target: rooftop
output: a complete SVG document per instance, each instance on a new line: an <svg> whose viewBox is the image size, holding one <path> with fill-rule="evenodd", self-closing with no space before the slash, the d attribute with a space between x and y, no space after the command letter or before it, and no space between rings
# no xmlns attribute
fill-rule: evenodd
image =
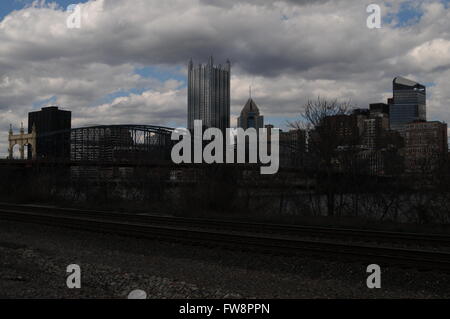
<svg viewBox="0 0 450 319"><path fill-rule="evenodd" d="M260 112L258 107L252 98L249 98L242 111L241 110L241 114L253 112L254 113L260 114L258 113Z"/></svg>
<svg viewBox="0 0 450 319"><path fill-rule="evenodd" d="M408 86L415 86L420 84L418 83L413 81L405 78L403 77L397 77L394 79L394 83L403 85Z"/></svg>

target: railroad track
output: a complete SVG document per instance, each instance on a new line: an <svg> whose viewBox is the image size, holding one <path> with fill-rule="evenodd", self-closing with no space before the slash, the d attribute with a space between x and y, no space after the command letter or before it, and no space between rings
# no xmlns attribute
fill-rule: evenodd
<svg viewBox="0 0 450 319"><path fill-rule="evenodd" d="M4 203L0 203L0 214L3 209L11 210L49 213L67 216L80 216L121 221L135 222L152 225L178 226L202 229L211 229L238 232L266 234L273 234L286 236L305 237L312 237L342 240L346 241L353 240L363 242L371 242L397 244L430 245L440 247L450 247L450 235L415 233L383 231L330 227L311 226L280 224L275 224L235 221L214 219L192 218L161 216L155 215L122 213L106 211L86 210L46 206L30 205L20 205Z"/></svg>
<svg viewBox="0 0 450 319"><path fill-rule="evenodd" d="M0 219L41 224L100 232L104 232L140 238L148 238L179 241L186 243L220 246L236 249L267 252L277 254L292 254L306 256L323 256L390 266L402 266L423 269L437 269L450 271L450 253L444 252L414 249L394 248L348 243L339 243L331 241L322 241L306 240L293 237L289 238L274 234L248 233L230 232L225 230L211 229L201 229L178 225L161 225L131 221L125 221L123 217L117 218L108 218L109 213L103 212L90 212L74 215L75 211L69 209L70 214L60 213L60 208L52 212L42 212L23 209L6 209L3 205L0 209Z"/></svg>

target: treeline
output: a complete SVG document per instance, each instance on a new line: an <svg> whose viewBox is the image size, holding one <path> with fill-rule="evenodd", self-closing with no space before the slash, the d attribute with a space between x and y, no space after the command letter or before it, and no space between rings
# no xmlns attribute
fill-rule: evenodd
<svg viewBox="0 0 450 319"><path fill-rule="evenodd" d="M0 177L4 182L0 187L0 200L18 203L39 203L80 207L92 209L119 210L130 212L144 212L199 217L218 217L240 219L283 221L320 218L365 220L375 222L387 222L426 224L446 224L450 222L450 169L443 170L434 176L380 177L348 172L313 171L298 169L282 170L276 175L260 175L259 168L220 165L210 166L205 165L191 168L156 167L126 168L112 168L78 167L74 169L63 167L0 169Z"/></svg>

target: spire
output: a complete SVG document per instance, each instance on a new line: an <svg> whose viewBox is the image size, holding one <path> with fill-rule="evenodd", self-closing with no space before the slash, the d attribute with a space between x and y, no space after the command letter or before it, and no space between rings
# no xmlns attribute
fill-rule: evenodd
<svg viewBox="0 0 450 319"><path fill-rule="evenodd" d="M20 130L21 134L24 134L24 129L23 122L21 122L21 129Z"/></svg>
<svg viewBox="0 0 450 319"><path fill-rule="evenodd" d="M13 135L12 123L11 125L10 123L9 135Z"/></svg>
<svg viewBox="0 0 450 319"><path fill-rule="evenodd" d="M249 89L249 98L252 99L252 88L250 84Z"/></svg>
<svg viewBox="0 0 450 319"><path fill-rule="evenodd" d="M230 72L231 70L231 63L229 59L227 59L226 63L227 71Z"/></svg>

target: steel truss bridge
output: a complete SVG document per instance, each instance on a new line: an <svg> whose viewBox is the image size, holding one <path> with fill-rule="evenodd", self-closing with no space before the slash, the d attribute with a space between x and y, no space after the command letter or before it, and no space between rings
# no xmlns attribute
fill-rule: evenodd
<svg viewBox="0 0 450 319"><path fill-rule="evenodd" d="M64 160L72 162L101 162L105 163L118 162L161 161L169 159L171 147L172 147L171 135L174 129L166 127L149 125L130 125L103 125L70 129L68 130L57 131L46 134L38 134L37 141L37 160L48 158L46 159Z"/></svg>

